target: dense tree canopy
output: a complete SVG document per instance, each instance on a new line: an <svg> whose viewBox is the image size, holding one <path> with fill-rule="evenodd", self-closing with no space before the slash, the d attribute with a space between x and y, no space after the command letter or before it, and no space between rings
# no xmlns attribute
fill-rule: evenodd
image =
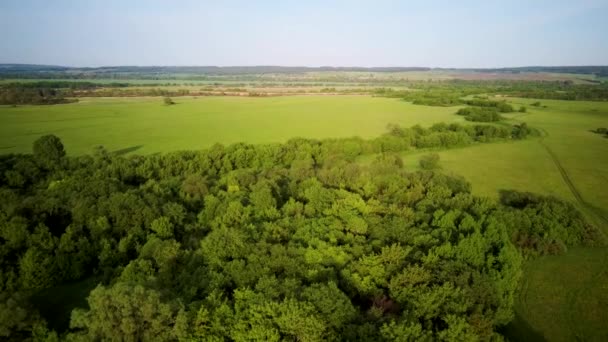
<svg viewBox="0 0 608 342"><path fill-rule="evenodd" d="M599 236L573 207L556 199L506 192L501 203L473 196L466 180L431 171L409 172L395 151L515 138L528 127L463 126L439 124L430 128L390 126L388 134L375 140L349 139L319 141L294 138L286 144L214 146L204 151L125 157L110 154L101 148L91 155L67 158L57 137L44 137L37 141L34 155L13 155L0 157L0 317L11 317L0 325L0 335L12 340L57 338L21 292L31 293L76 280L99 278L98 285L88 296L88 306L73 310L69 328L58 332L62 339L77 341L105 340L300 341L349 340L376 341L413 340L498 340L497 329L513 318L512 306L521 273L522 258L530 255L562 252L567 246L594 243ZM376 153L370 164L356 163L355 158L363 153Z"/></svg>

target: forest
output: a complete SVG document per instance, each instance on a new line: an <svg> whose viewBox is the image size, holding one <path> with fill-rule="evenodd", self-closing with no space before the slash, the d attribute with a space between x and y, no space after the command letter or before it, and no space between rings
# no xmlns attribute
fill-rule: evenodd
<svg viewBox="0 0 608 342"><path fill-rule="evenodd" d="M514 318L513 305L525 259L565 252L569 247L601 243L601 235L572 204L551 197L504 190L499 201L474 196L466 179L429 170L408 171L396 152L405 149L489 142L498 139L524 139L535 131L525 126L457 125L437 124L430 128L390 126L388 132L378 139L293 139L284 144L214 146L208 149L141 156L119 156L99 147L91 155L68 156L59 137L49 134L36 140L30 154L0 156L0 292L0 335L15 341L167 340L234 341L328 340L401 341L502 340L498 330ZM92 281L96 285L87 298L88 307L61 313L64 317L43 313L32 299L38 291L80 281ZM355 161L358 156L375 152L373 161L365 166Z"/></svg>

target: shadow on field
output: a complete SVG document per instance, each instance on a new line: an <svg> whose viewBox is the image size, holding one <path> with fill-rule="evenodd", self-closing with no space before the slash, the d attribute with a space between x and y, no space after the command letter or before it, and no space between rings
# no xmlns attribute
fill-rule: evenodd
<svg viewBox="0 0 608 342"><path fill-rule="evenodd" d="M142 148L144 146L142 145L135 145L137 146L133 146L117 150L113 151L112 154L119 156L127 154L133 152Z"/></svg>
<svg viewBox="0 0 608 342"><path fill-rule="evenodd" d="M515 317L510 323L503 327L498 330L508 341L518 342L516 341L534 341L545 342L546 340L542 334L536 330L517 312L515 312Z"/></svg>

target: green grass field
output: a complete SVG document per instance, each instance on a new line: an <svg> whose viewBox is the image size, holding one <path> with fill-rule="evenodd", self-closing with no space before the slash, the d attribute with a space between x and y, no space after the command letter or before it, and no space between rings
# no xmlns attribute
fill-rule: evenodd
<svg viewBox="0 0 608 342"><path fill-rule="evenodd" d="M79 103L49 106L0 107L0 153L30 152L33 141L43 134L55 134L61 138L69 155L90 153L95 146L102 145L111 151L140 147L136 152L141 154L203 148L219 142L225 144L240 142L257 143L283 142L294 137L321 138L358 136L365 137L375 137L385 132L387 124L394 123L409 126L419 123L425 125L445 121L462 121L461 117L453 115L455 108L439 108L413 105L398 99L377 98L364 96L293 96L260 98L250 97L225 97L175 98L177 104L172 106L163 105L162 98L106 98L82 99Z"/></svg>
<svg viewBox="0 0 608 342"><path fill-rule="evenodd" d="M580 248L574 249L563 255L542 257L526 263L520 294L515 307L517 318L505 329L505 333L514 341L554 341L608 341L608 335L608 282L608 248Z"/></svg>

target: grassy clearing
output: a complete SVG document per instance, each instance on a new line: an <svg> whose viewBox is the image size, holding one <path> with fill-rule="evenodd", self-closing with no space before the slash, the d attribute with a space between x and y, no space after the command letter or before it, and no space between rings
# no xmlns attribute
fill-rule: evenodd
<svg viewBox="0 0 608 342"><path fill-rule="evenodd" d="M585 202L590 203L599 208L603 212L603 216L608 217L608 155L608 141L600 135L592 133L591 130L600 127L608 127L608 103L603 102L577 101L553 101L548 100L540 102L548 108L534 109L530 115L520 118L533 126L546 130L547 136L544 141L557 157ZM516 99L513 102L524 103L530 103L535 101Z"/></svg>
<svg viewBox="0 0 608 342"><path fill-rule="evenodd" d="M608 341L608 335L608 275L608 248L581 248L570 250L567 254L558 256L547 256L528 262L525 267L522 288L516 307L517 318L503 332L514 341L539 341L544 339L548 341Z"/></svg>
<svg viewBox="0 0 608 342"><path fill-rule="evenodd" d="M437 152L440 156L440 166L444 172L463 176L473 185L473 193L482 196L497 198L500 190L505 189L533 192L552 195L566 200L575 201L575 199L565 184L546 151L542 148L535 139L523 141L477 145L470 147L446 150ZM416 152L403 154L404 164L409 168L417 169L419 160L421 156L428 153L428 151L418 151Z"/></svg>
<svg viewBox="0 0 608 342"><path fill-rule="evenodd" d="M162 98L100 98L84 99L75 104L47 106L0 107L0 153L30 152L33 141L43 134L56 134L61 138L70 154L90 153L94 146L102 145L111 151L141 147L136 150L140 154L204 148L216 143L228 144L237 142L258 143L283 142L294 137L321 138L358 136L365 137L375 137L385 132L388 123L397 123L407 127L416 124L429 125L436 122L463 121L460 117L453 115L454 108L439 108L413 105L397 99L378 98L363 96L293 96L268 98L226 97L175 98L176 105L164 106Z"/></svg>

